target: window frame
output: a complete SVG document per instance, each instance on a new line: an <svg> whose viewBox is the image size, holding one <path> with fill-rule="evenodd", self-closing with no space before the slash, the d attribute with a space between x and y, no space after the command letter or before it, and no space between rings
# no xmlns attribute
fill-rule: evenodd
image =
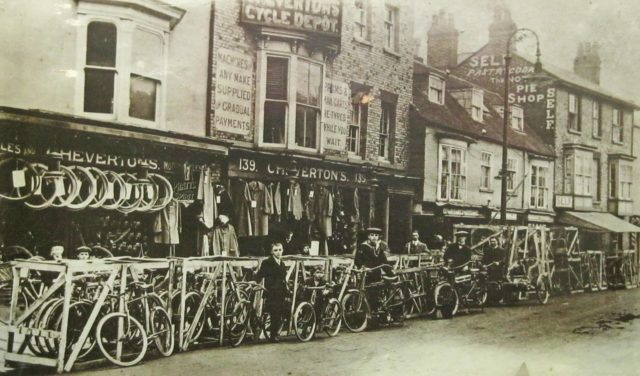
<svg viewBox="0 0 640 376"><path fill-rule="evenodd" d="M396 126L396 119L397 103L382 100L381 103L381 113L378 131L378 151L377 155L379 160L391 162L392 160L392 140L391 138ZM383 148L383 141L385 146Z"/></svg>
<svg viewBox="0 0 640 376"><path fill-rule="evenodd" d="M354 38L359 41L370 42L371 40L371 9L370 0L355 0L354 5L356 17L354 17ZM358 8L358 1L363 6ZM364 32L365 36L361 36L362 32Z"/></svg>
<svg viewBox="0 0 640 376"><path fill-rule="evenodd" d="M602 107L600 102L594 99L592 103L592 136L598 139L602 137Z"/></svg>
<svg viewBox="0 0 640 376"><path fill-rule="evenodd" d="M256 78L258 85L256 96L256 126L255 139L259 147L279 149L298 150L319 153L323 152L322 131L322 111L324 107L323 99L324 95L323 91L326 80L326 67L323 61L316 59L274 49L260 49L257 54L257 67ZM297 121L296 114L299 104L297 100L298 88L297 77L291 76L297 74L299 60L320 66L320 81L318 97L319 105L314 107L318 110L315 139L317 144L313 148L297 145L296 140ZM287 69L287 97L285 100L267 99L267 65L269 58L284 59L288 60ZM278 101L285 104L284 143L264 142L265 123L264 118L267 101ZM301 106L310 107L302 103Z"/></svg>
<svg viewBox="0 0 640 376"><path fill-rule="evenodd" d="M510 122L511 128L515 130L520 132L524 132L524 112L523 108L518 106L510 105Z"/></svg>
<svg viewBox="0 0 640 376"><path fill-rule="evenodd" d="M350 156L361 156L361 146L363 130L366 128L368 116L368 103L362 103L362 100L355 100L360 97L367 94L363 92L359 92L352 96L351 117L349 124L349 132L347 136L347 151ZM352 130L356 128L357 135L352 138ZM355 148L355 150L352 150L352 143Z"/></svg>
<svg viewBox="0 0 640 376"><path fill-rule="evenodd" d="M569 92L568 99L568 130L577 133L581 133L581 117L580 112L581 108L581 103L580 96ZM572 98L573 100L573 107L572 104Z"/></svg>
<svg viewBox="0 0 640 376"><path fill-rule="evenodd" d="M531 170L530 193L529 205L531 208L546 209L549 207L549 193L550 189L548 183L549 167L536 164L531 164ZM540 173L544 171L544 175ZM542 179L545 182L541 183ZM542 203L540 202L542 198Z"/></svg>
<svg viewBox="0 0 640 376"><path fill-rule="evenodd" d="M601 159L599 155L594 154L592 160L593 165L592 168L592 175L593 187L592 194L594 202L600 202L602 198L602 191L601 187L602 181L602 176L601 169L602 171L601 163Z"/></svg>
<svg viewBox="0 0 640 376"><path fill-rule="evenodd" d="M479 89L473 88L471 95L471 113L472 119L479 122L483 121L484 108L483 95L483 91Z"/></svg>
<svg viewBox="0 0 640 376"><path fill-rule="evenodd" d="M517 187L516 183L517 177L517 165L518 159L509 157L507 159L507 192L511 193L511 194L515 193Z"/></svg>
<svg viewBox="0 0 640 376"><path fill-rule="evenodd" d="M484 150L481 154L480 164L481 168L480 181L480 190L488 191L492 191L492 166L493 154L489 152L484 152Z"/></svg>
<svg viewBox="0 0 640 376"><path fill-rule="evenodd" d="M446 81L438 76L432 74L429 75L428 90L428 98L430 102L435 103L440 105L444 105L445 99ZM441 83L441 87L436 87L440 85ZM433 92L434 97L431 96Z"/></svg>
<svg viewBox="0 0 640 376"><path fill-rule="evenodd" d="M609 161L609 198L619 200L631 200L633 177L633 165L620 160L621 159L613 159Z"/></svg>
<svg viewBox="0 0 640 376"><path fill-rule="evenodd" d="M615 107L612 111L612 142L618 144L624 144L624 112L621 108Z"/></svg>
<svg viewBox="0 0 640 376"><path fill-rule="evenodd" d="M564 163L564 193L579 196L592 197L592 191L591 187L593 171L592 172L593 160L593 153L583 150L573 149L565 153ZM571 163L571 167L567 166L569 160Z"/></svg>
<svg viewBox="0 0 640 376"><path fill-rule="evenodd" d="M467 149L462 147L448 144L439 144L439 156L438 158L439 164L437 192L438 201L465 202L467 189L466 184L467 173L466 172L467 168L466 164L467 160L466 155L467 153ZM452 166L455 161L451 158L453 151L460 152L460 173L454 175L460 178L458 179L453 179L454 177ZM454 181L457 181L457 196L453 198ZM446 188L443 190L443 176L446 172ZM447 170L445 173L443 164L446 160ZM445 160L445 156L450 156ZM444 153L446 149L448 153Z"/></svg>
<svg viewBox="0 0 640 376"><path fill-rule="evenodd" d="M78 2L78 26L76 56L77 75L76 80L74 105L75 111L78 115L100 120L122 122L147 128L162 129L166 128L166 102L167 94L166 89L169 46L169 23L159 18L152 17L145 13L134 11L125 11L119 5L105 4L89 4L85 2ZM87 70L106 70L102 67L87 64L87 58L89 35L89 25L94 22L100 22L114 24L116 31L116 55L114 73L115 71L112 104L112 111L108 113L93 112L85 111L86 83ZM134 67L134 34L137 29L153 34L159 38L161 55L157 58L160 74L149 74ZM155 82L155 98L154 121L130 115L132 97L131 92L135 75Z"/></svg>
<svg viewBox="0 0 640 376"><path fill-rule="evenodd" d="M383 46L384 50L389 51L396 53L399 51L399 40L398 42L399 34L399 8L385 3L385 9L383 25L383 33L384 39Z"/></svg>

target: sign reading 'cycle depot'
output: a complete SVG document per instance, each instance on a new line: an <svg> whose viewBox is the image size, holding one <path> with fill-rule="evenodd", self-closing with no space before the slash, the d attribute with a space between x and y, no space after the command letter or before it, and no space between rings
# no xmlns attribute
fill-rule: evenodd
<svg viewBox="0 0 640 376"><path fill-rule="evenodd" d="M241 18L242 22L246 23L299 30L303 31L314 32L339 37L341 30L341 0L242 0L242 7Z"/></svg>

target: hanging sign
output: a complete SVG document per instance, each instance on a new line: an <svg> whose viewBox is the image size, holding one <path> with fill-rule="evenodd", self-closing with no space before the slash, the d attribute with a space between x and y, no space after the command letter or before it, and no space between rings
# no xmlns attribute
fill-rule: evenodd
<svg viewBox="0 0 640 376"><path fill-rule="evenodd" d="M253 63L251 57L237 51L221 48L216 50L216 76L214 128L220 131L243 135L249 135L251 128L252 115Z"/></svg>
<svg viewBox="0 0 640 376"><path fill-rule="evenodd" d="M324 106L322 119L323 139L324 148L327 149L343 151L346 150L347 137L349 132L350 104L350 89L346 82L336 80L326 79L324 84L323 97Z"/></svg>

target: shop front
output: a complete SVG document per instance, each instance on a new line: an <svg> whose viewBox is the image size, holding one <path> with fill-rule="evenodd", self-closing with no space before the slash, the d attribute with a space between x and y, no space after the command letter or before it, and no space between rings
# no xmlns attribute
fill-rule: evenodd
<svg viewBox="0 0 640 376"><path fill-rule="evenodd" d="M294 253L329 254L351 254L359 241L362 230L370 226L381 227L389 241L392 251L399 248L402 241L406 241L411 228L411 210L413 191L406 182L408 178L377 171L368 166L354 165L317 157L240 149L232 149L229 156L228 175L235 216L234 221L243 253L260 254L265 242L273 239L285 241L285 252Z"/></svg>
<svg viewBox="0 0 640 376"><path fill-rule="evenodd" d="M199 178L206 172L211 181L220 178L227 149L225 144L204 138L148 129L125 127L106 122L93 121L62 115L4 108L0 114L0 240L3 246L22 246L35 255L48 258L50 248L55 245L63 246L65 258L74 258L78 247L85 246L107 251L116 256L192 256L197 254L199 223L203 208L198 198Z"/></svg>

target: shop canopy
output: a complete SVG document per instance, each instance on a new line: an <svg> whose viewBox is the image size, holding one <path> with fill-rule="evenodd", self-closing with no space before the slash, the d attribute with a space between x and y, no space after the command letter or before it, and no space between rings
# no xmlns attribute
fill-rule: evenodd
<svg viewBox="0 0 640 376"><path fill-rule="evenodd" d="M583 228L588 231L599 232L613 232L617 233L640 232L640 227L636 226L617 217L609 213L599 212L580 212L568 211L560 214L559 218L559 222L563 224Z"/></svg>

